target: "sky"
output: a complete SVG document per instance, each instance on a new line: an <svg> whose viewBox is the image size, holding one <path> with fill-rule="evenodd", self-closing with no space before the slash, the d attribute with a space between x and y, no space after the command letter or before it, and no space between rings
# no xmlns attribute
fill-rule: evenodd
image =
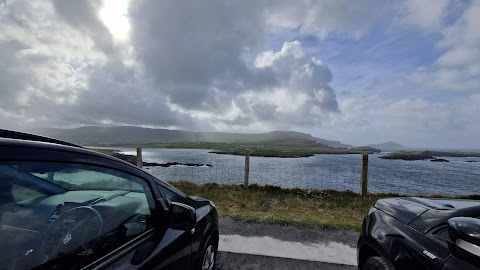
<svg viewBox="0 0 480 270"><path fill-rule="evenodd" d="M0 128L20 130L42 127L70 128L93 125L102 126L128 125L201 131L264 132L275 130L294 130L354 145L363 145L391 140L412 147L480 148L480 1L430 0L364 0L360 1L340 0L202 0L169 1L155 0L50 0L40 1L18 0L0 0Z"/></svg>

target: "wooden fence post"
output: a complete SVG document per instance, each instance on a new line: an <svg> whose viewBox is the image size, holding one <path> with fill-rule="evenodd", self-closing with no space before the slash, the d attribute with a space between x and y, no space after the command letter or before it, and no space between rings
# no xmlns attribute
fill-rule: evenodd
<svg viewBox="0 0 480 270"><path fill-rule="evenodd" d="M362 166L361 170L360 189L360 195L365 196L367 195L368 191L368 154L362 154Z"/></svg>
<svg viewBox="0 0 480 270"><path fill-rule="evenodd" d="M248 188L249 180L249 172L250 154L250 149L246 149L245 152L245 163L244 180L244 188L246 189Z"/></svg>
<svg viewBox="0 0 480 270"><path fill-rule="evenodd" d="M137 167L141 168L143 167L142 154L142 148L140 147L138 147L136 148L137 152Z"/></svg>

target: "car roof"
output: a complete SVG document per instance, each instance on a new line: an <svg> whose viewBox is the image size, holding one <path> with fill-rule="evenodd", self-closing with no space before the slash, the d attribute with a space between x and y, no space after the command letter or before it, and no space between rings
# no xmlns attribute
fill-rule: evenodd
<svg viewBox="0 0 480 270"><path fill-rule="evenodd" d="M27 149L50 150L82 154L103 158L129 165L131 167L136 167L131 164L127 162L117 158L101 153L91 150L72 144L68 145L68 143L62 144L50 142L36 141L21 139L4 138L0 137L0 148L18 148Z"/></svg>
<svg viewBox="0 0 480 270"><path fill-rule="evenodd" d="M0 138L6 138L13 139L26 140L42 142L48 142L58 144L82 148L84 147L67 142L47 137L39 135L32 134L15 131L10 130L0 129Z"/></svg>

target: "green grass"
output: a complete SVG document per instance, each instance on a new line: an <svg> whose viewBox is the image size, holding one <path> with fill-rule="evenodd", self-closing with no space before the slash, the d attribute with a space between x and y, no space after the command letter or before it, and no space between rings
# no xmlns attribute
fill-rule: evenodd
<svg viewBox="0 0 480 270"><path fill-rule="evenodd" d="M299 139L290 139L288 140L282 140L246 143L236 143L218 142L214 143L198 142L174 143L166 143L150 145L151 147L175 149L203 149L214 150L213 153L245 156L245 149L250 149L250 155L254 156L292 158L312 156L316 154L356 154L366 152L371 153L380 151L369 147L363 147L348 149L327 147L314 141Z"/></svg>
<svg viewBox="0 0 480 270"><path fill-rule="evenodd" d="M348 229L359 230L363 219L368 210L377 199L384 197L401 196L397 194L370 194L364 197L349 191L287 189L274 186L265 186L251 185L246 191L241 185L207 184L200 185L185 181L174 181L170 183L187 194L210 199L216 204L220 216L228 216L239 220L259 222L273 224L323 227L334 229Z"/></svg>
<svg viewBox="0 0 480 270"><path fill-rule="evenodd" d="M414 160L420 160L431 159L434 157L480 157L480 153L476 152L459 152L431 151L401 151L397 152L394 152L380 158L385 159L391 159Z"/></svg>
<svg viewBox="0 0 480 270"><path fill-rule="evenodd" d="M377 199L388 197L397 197L408 196L394 193L378 193L362 196L351 191L319 190L309 190L294 188L289 189L275 186L264 186L252 185L246 190L240 185L231 185L210 183L206 184L197 184L185 181L172 181L170 183L187 194L202 197L213 201L216 205L220 216L227 216L244 221L259 222L270 224L291 225L314 227L321 227L331 229L345 229L360 230L363 219L370 208ZM480 199L480 195L455 197L465 199ZM425 196L414 195L420 197L446 197L438 195Z"/></svg>
<svg viewBox="0 0 480 270"><path fill-rule="evenodd" d="M145 144L140 146L145 147L175 149L203 149L212 150L213 153L220 154L245 156L245 149L250 149L250 156L274 157L289 158L309 157L318 154L349 154L370 153L380 152L380 150L369 147L358 147L349 149L329 147L311 140L290 138L286 139L255 142L191 142L169 143ZM105 154L113 155L117 150L105 149L90 149ZM130 147L134 147L138 145L123 145Z"/></svg>

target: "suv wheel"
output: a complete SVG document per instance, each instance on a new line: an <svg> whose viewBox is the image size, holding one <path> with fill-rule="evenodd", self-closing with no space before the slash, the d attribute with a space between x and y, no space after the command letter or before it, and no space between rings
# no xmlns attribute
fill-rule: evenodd
<svg viewBox="0 0 480 270"><path fill-rule="evenodd" d="M378 256L376 256L368 258L364 265L362 270L394 270L393 268L388 265L387 261L383 258Z"/></svg>

